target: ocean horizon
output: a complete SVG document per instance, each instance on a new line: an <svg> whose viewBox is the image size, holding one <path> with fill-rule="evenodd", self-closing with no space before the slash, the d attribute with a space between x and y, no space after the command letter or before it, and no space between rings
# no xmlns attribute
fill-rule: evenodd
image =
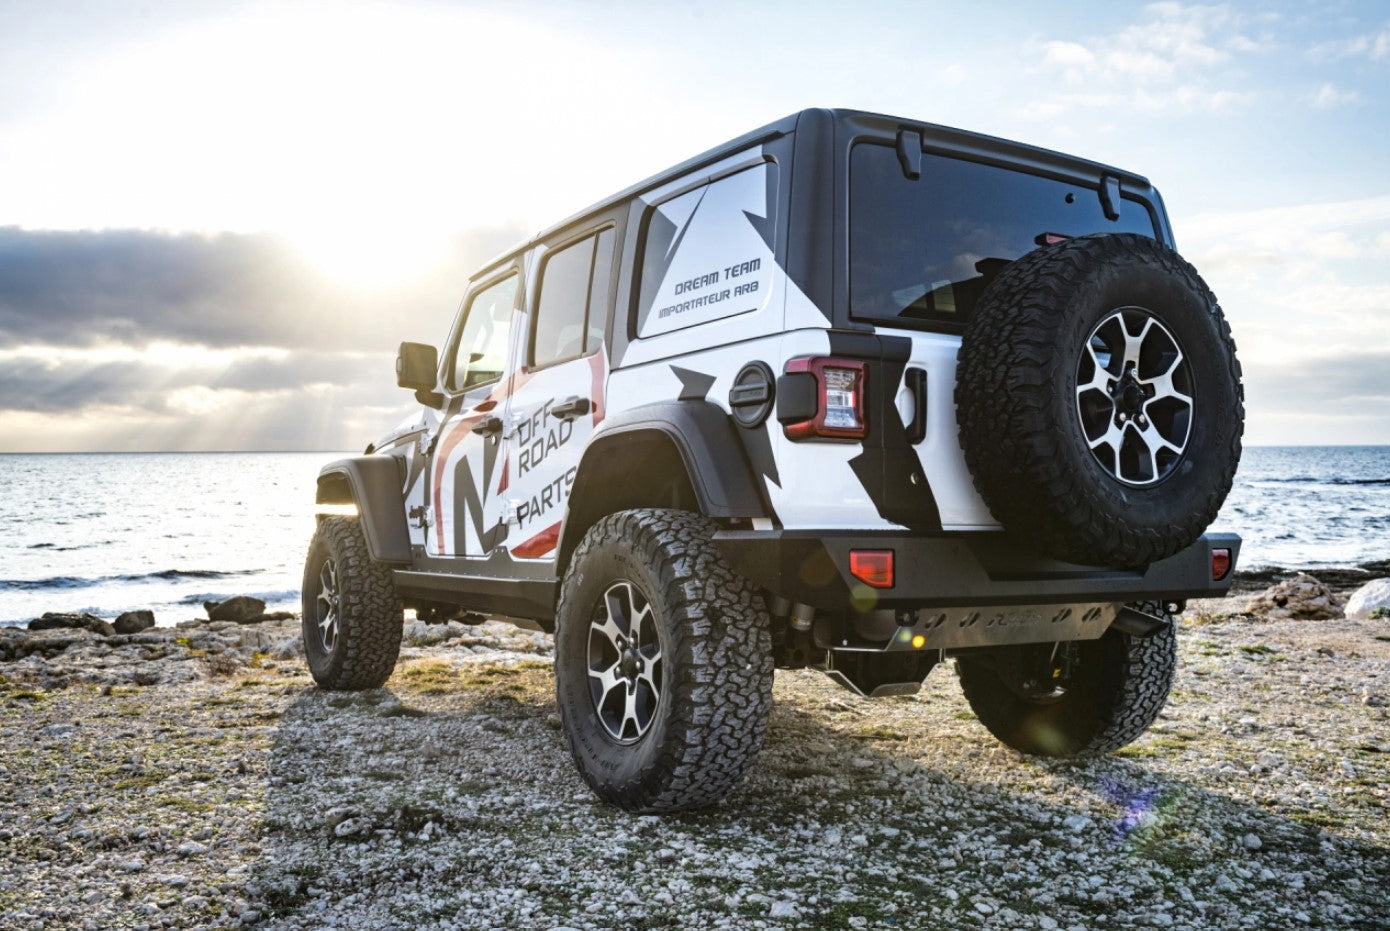
<svg viewBox="0 0 1390 931"><path fill-rule="evenodd" d="M110 618L126 610L151 609L162 626L205 615L201 603L244 594L263 599L270 610L298 610L303 558L313 531L315 482L321 465L354 452L332 451L208 451L0 453L0 625L21 624L46 612L87 612ZM1247 447L1234 487L1212 530L1240 533L1244 540L1239 569L1347 567L1390 558L1390 446Z"/></svg>

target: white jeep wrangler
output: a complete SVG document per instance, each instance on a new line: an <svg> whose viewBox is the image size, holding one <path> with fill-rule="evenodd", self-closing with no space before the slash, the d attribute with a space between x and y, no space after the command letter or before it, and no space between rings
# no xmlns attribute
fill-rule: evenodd
<svg viewBox="0 0 1390 931"><path fill-rule="evenodd" d="M1229 490L1240 453L1244 398L1231 335L1213 294L1176 252L1159 193L1144 178L1077 158L916 121L853 111L807 110L738 138L595 205L498 257L473 276L444 348L402 344L397 383L414 390L420 409L363 455L324 467L317 501L356 507L357 517L321 515L304 572L304 638L312 676L325 689L377 688L393 671L406 606L427 617L467 611L505 616L555 633L558 708L580 774L603 799L635 811L667 811L715 802L737 785L756 758L769 718L774 668L815 667L865 697L912 693L934 665L952 656L970 705L995 736L1023 752L1059 756L1108 752L1138 737L1161 710L1174 675L1174 615L1185 598L1224 593L1239 552L1237 536L1203 535Z"/></svg>

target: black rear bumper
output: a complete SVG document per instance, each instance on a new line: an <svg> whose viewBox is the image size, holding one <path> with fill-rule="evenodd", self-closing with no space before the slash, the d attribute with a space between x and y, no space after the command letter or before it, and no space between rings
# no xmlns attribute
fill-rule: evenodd
<svg viewBox="0 0 1390 931"><path fill-rule="evenodd" d="M954 532L927 536L907 533L723 530L714 537L733 566L749 580L782 597L823 610L844 610L871 591L876 608L912 608L1092 603L1222 597L1230 587L1242 541L1236 534L1209 534L1172 557L1135 570L1083 566L1043 558L999 532ZM894 551L896 585L887 589L869 589L849 573L850 549L885 549ZM1229 549L1231 566L1219 581L1211 578L1213 549Z"/></svg>

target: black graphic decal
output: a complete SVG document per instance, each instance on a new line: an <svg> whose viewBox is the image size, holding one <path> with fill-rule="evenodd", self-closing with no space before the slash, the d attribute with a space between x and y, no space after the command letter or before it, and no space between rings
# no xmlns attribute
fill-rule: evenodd
<svg viewBox="0 0 1390 931"><path fill-rule="evenodd" d="M653 207L647 224L640 286L641 298L638 310L638 323L639 331L644 328L661 284L664 280L681 244L697 213L709 188L703 187L695 206L683 224L678 227L658 210Z"/></svg>
<svg viewBox="0 0 1390 931"><path fill-rule="evenodd" d="M850 466L883 519L917 530L938 531L942 529L938 507L917 454L908 441L906 429L896 408L895 397L910 356L912 342L908 338L836 333L831 331L831 355L868 358L870 366L868 406L872 428L861 454L850 461Z"/></svg>
<svg viewBox="0 0 1390 931"><path fill-rule="evenodd" d="M715 376L708 375L672 365L671 370L681 381L682 387L677 400L704 400L716 380Z"/></svg>
<svg viewBox="0 0 1390 931"><path fill-rule="evenodd" d="M774 419L753 430L744 429L739 431L751 464L755 470L773 484L780 488L780 477L772 447L769 431L776 422Z"/></svg>
<svg viewBox="0 0 1390 931"><path fill-rule="evenodd" d="M486 496L486 478L484 485L484 492L480 495L468 456L462 456L454 468L454 516L455 553L459 555L486 555L506 536L506 524L499 523L486 531L483 530L483 502ZM466 521L471 523L480 541L482 552L477 554L466 552ZM497 444L488 443L490 458L495 461ZM485 454L484 474L489 475L491 471L489 456Z"/></svg>
<svg viewBox="0 0 1390 931"><path fill-rule="evenodd" d="M407 456L408 462L408 475L404 487L404 495L408 496L421 475L425 471L426 457L419 449L419 444L422 437L417 437L412 443L413 448Z"/></svg>

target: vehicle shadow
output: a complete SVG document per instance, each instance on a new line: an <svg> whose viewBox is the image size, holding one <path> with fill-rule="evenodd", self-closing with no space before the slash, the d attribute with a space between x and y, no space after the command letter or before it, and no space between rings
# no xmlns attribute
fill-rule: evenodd
<svg viewBox="0 0 1390 931"><path fill-rule="evenodd" d="M273 927L684 928L767 926L925 928L1103 927L1117 914L1134 927L1313 926L1383 928L1390 856L1384 846L1336 834L1210 787L1162 775L1141 760L1112 758L1080 763L1031 760L1005 750L971 720L948 674L922 697L864 702L806 673L780 674L773 720L762 756L744 787L715 809L664 817L625 814L595 800L574 769L556 714L551 674L542 663L475 668L459 686L395 687L352 696L307 690L290 700L269 760L264 851L247 890Z"/></svg>

